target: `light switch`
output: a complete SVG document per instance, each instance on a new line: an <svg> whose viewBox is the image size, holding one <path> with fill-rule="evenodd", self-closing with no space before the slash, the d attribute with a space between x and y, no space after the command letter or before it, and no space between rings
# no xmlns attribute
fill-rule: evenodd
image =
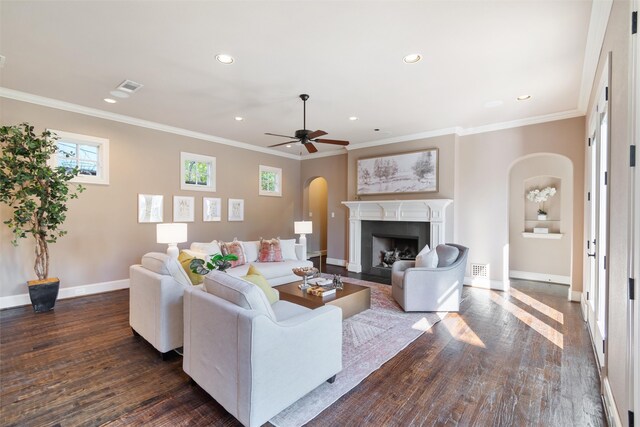
<svg viewBox="0 0 640 427"><path fill-rule="evenodd" d="M307 216L312 217L313 216L313 212L309 212L309 215Z"/></svg>

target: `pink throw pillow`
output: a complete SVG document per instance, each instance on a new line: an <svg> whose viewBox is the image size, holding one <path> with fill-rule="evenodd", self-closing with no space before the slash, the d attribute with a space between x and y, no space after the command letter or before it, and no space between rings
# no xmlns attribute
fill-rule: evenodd
<svg viewBox="0 0 640 427"><path fill-rule="evenodd" d="M230 261L231 265L231 268L242 265L246 264L246 259L243 247L241 242L235 240L232 242L226 242L221 244L222 255L235 254L239 259L235 261Z"/></svg>
<svg viewBox="0 0 640 427"><path fill-rule="evenodd" d="M280 244L280 240L276 238L268 240L260 238L260 246L258 260L260 262L283 262L282 252Z"/></svg>

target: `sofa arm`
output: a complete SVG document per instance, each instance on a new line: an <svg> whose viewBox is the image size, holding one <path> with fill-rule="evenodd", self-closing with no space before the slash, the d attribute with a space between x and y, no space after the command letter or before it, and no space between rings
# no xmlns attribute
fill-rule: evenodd
<svg viewBox="0 0 640 427"><path fill-rule="evenodd" d="M307 250L306 245L295 243L294 245L296 256L298 260L303 261L307 260Z"/></svg>
<svg viewBox="0 0 640 427"><path fill-rule="evenodd" d="M392 265L392 274L395 272L401 272L405 271L409 268L413 268L415 265L415 261L407 260L404 260L400 261L395 261Z"/></svg>

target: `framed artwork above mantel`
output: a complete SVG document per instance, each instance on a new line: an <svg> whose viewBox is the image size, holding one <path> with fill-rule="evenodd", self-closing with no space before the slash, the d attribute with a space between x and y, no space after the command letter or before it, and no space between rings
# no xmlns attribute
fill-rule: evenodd
<svg viewBox="0 0 640 427"><path fill-rule="evenodd" d="M357 195L388 194L400 194L430 192L438 192L438 148L432 148L426 150L359 159L357 161Z"/></svg>

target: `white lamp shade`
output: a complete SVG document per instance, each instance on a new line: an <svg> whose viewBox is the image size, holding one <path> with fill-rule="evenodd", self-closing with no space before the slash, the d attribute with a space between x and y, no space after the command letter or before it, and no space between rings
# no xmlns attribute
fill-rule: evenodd
<svg viewBox="0 0 640 427"><path fill-rule="evenodd" d="M166 223L164 224L157 224L157 243L175 244L185 242L187 241L187 223Z"/></svg>
<svg viewBox="0 0 640 427"><path fill-rule="evenodd" d="M310 221L295 221L294 224L294 233L297 234L311 234L312 232L312 222Z"/></svg>

